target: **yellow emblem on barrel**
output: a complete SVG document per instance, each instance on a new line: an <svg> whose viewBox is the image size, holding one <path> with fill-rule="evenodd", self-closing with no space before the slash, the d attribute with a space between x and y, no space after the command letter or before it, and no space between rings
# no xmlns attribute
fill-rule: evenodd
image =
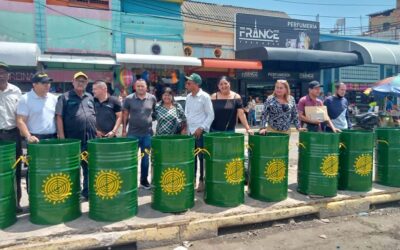
<svg viewBox="0 0 400 250"><path fill-rule="evenodd" d="M280 183L285 179L286 175L286 166L285 161L284 161L280 159L273 159L266 164L265 171L264 173L268 181L269 181L275 184L278 183Z"/></svg>
<svg viewBox="0 0 400 250"><path fill-rule="evenodd" d="M61 173L55 173L57 174L52 174L46 178L43 182L42 188L42 192L46 201L54 204L61 203L62 203L71 196L72 192L72 182L69 175Z"/></svg>
<svg viewBox="0 0 400 250"><path fill-rule="evenodd" d="M169 168L165 169L162 173L160 182L162 191L167 194L170 195L176 195L183 191L185 187L186 181L186 177L184 171L177 167L173 168Z"/></svg>
<svg viewBox="0 0 400 250"><path fill-rule="evenodd" d="M243 180L244 174L244 165L243 160L239 159L241 158L236 158L226 164L225 171L225 176L227 183L234 185L240 184Z"/></svg>
<svg viewBox="0 0 400 250"><path fill-rule="evenodd" d="M336 177L338 175L339 161L338 156L336 155L331 154L326 156L325 156L322 162L320 169L322 173L325 177L332 178Z"/></svg>
<svg viewBox="0 0 400 250"><path fill-rule="evenodd" d="M117 171L109 170L100 170L102 171L98 172L95 178L94 184L95 194L102 199L112 199L117 196L120 192L122 185L123 181L121 179L120 175Z"/></svg>
<svg viewBox="0 0 400 250"><path fill-rule="evenodd" d="M363 154L356 158L354 165L355 171L358 175L365 176L369 175L372 171L372 164L373 162L372 155L367 154Z"/></svg>

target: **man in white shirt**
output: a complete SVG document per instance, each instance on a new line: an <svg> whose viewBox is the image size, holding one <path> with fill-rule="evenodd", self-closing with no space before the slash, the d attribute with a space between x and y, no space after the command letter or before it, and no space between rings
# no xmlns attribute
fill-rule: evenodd
<svg viewBox="0 0 400 250"><path fill-rule="evenodd" d="M0 141L16 141L16 157L18 158L22 155L21 140L20 133L17 127L16 120L16 111L18 102L21 97L21 92L19 88L12 84L8 83L9 77L9 68L7 64L0 62ZM21 189L21 166L19 163L16 168L16 187L17 195L16 200L17 212L23 212L20 206L20 202L22 194Z"/></svg>
<svg viewBox="0 0 400 250"><path fill-rule="evenodd" d="M49 92L52 80L45 72L38 72L32 77L33 86L32 90L22 96L17 107L17 125L23 135L29 143L37 143L41 139L56 138L55 108L57 103L57 97Z"/></svg>
<svg viewBox="0 0 400 250"><path fill-rule="evenodd" d="M203 132L209 132L210 127L214 119L214 113L212 104L210 96L205 92L201 88L202 81L201 77L197 74L194 73L185 79L187 79L186 85L186 89L190 92L187 96L185 108L185 115L187 119L188 133L195 136L195 148L202 148L204 144L203 139ZM197 159L198 157L200 168L199 184L197 191L200 192L204 190L204 170L203 155L201 152L195 159L195 177L197 172Z"/></svg>

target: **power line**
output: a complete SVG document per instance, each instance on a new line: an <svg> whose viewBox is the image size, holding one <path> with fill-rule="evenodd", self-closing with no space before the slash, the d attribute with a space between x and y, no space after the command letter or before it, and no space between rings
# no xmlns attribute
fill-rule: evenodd
<svg viewBox="0 0 400 250"><path fill-rule="evenodd" d="M308 5L327 6L335 6L348 7L352 7L359 6L359 7L363 6L374 7L374 6L378 7L385 6L389 6L393 7L393 5L374 4L355 4L341 3L343 4L335 3L321 3L305 2L301 2L285 0L271 0L277 2L295 4Z"/></svg>

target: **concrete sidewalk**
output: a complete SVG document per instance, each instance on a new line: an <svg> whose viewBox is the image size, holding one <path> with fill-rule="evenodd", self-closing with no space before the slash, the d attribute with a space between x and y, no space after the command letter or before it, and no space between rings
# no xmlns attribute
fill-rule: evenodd
<svg viewBox="0 0 400 250"><path fill-rule="evenodd" d="M257 201L245 195L245 204L232 208L223 208L206 205L200 192L196 194L195 207L185 213L175 214L162 213L154 210L150 207L151 199L151 191L139 189L139 211L136 217L116 223L102 223L88 219L88 202L82 204L83 215L75 221L53 226L43 226L35 225L29 222L29 214L20 215L16 224L0 232L0 248L21 249L35 248L48 249L79 249L90 248L120 244L130 244L143 248L178 243L187 240L194 240L217 236L220 228L277 220L309 214L319 214L320 218L368 211L370 205L400 200L400 189L387 187L375 184L372 191L365 193L339 191L339 195L334 198L314 198L300 194L296 191L297 185L297 147L298 133L293 133L290 142L289 184L288 199L281 202L272 203ZM24 192L23 206L28 206L26 192Z"/></svg>

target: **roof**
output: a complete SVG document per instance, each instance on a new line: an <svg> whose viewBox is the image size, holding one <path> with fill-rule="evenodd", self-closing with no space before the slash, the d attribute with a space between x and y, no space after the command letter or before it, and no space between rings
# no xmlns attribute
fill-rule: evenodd
<svg viewBox="0 0 400 250"><path fill-rule="evenodd" d="M38 58L41 53L41 51L37 44L33 43L6 42L0 42L0 61L1 61L11 66L23 66L36 67Z"/></svg>
<svg viewBox="0 0 400 250"><path fill-rule="evenodd" d="M110 57L88 56L79 55L79 56L68 55L52 54L42 54L44 55L40 55L38 60L41 62L62 63L86 64L90 64L111 65L116 65L116 60Z"/></svg>
<svg viewBox="0 0 400 250"><path fill-rule="evenodd" d="M318 44L322 50L336 51L345 52L354 52L358 53L361 57L364 64L379 64L396 65L400 65L400 45L388 44L374 43L355 41L350 41L343 40L339 41L332 41L322 42Z"/></svg>
<svg viewBox="0 0 400 250"><path fill-rule="evenodd" d="M185 1L182 5L182 12L183 16L190 17L196 18L196 15L203 18L205 17L211 19L210 21L215 20L233 22L237 13L242 13L256 15L260 15L276 17L289 18L289 17L285 12L257 9L242 7L227 5L220 5L216 4L193 1Z"/></svg>
<svg viewBox="0 0 400 250"><path fill-rule="evenodd" d="M366 15L369 16L375 16L387 14L391 14L389 13L392 12L397 9L393 8L391 9L386 10L373 13Z"/></svg>

